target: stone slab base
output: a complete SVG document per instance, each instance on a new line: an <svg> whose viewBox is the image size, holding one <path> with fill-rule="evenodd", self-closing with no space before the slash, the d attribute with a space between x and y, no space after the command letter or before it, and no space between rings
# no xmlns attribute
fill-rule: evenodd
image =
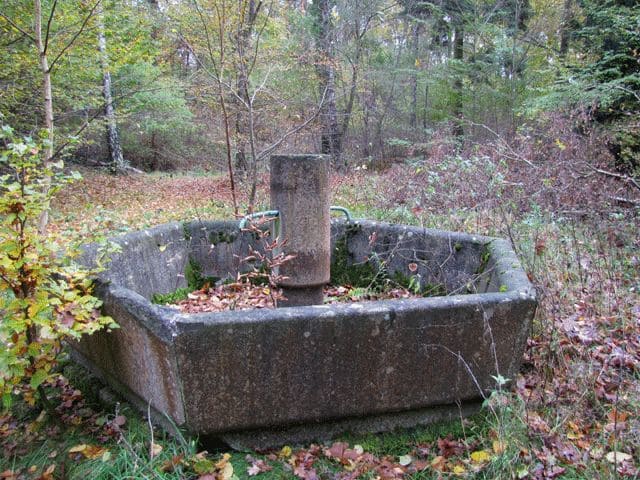
<svg viewBox="0 0 640 480"><path fill-rule="evenodd" d="M386 432L404 428L410 428L444 422L458 421L480 411L481 402L466 402L460 405L445 405L409 411L390 413L359 418L353 418L315 423L270 430L266 429L224 434L219 438L234 449L239 451L280 447L285 444L289 445L306 444L313 442L319 442L326 443L332 439L346 433L361 434ZM204 444L208 437L203 437Z"/></svg>

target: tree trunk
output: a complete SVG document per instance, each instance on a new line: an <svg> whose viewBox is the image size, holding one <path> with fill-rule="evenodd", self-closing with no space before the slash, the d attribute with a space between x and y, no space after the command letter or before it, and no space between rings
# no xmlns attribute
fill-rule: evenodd
<svg viewBox="0 0 640 480"><path fill-rule="evenodd" d="M323 102L321 118L323 127L321 137L321 153L331 155L333 166L341 166L341 159L342 149L336 102L335 80L335 61L332 44L331 5L330 0L314 0L314 6L315 20L317 29L316 40L316 45L318 56L316 63L316 71L319 78L319 92Z"/></svg>
<svg viewBox="0 0 640 480"><path fill-rule="evenodd" d="M570 28L570 24L572 20L572 0L564 0L562 15L562 19L560 29L560 38L559 55L562 60L564 60L568 51L570 35L571 33Z"/></svg>
<svg viewBox="0 0 640 480"><path fill-rule="evenodd" d="M111 173L115 174L124 173L126 169L126 163L123 157L121 145L119 139L112 97L111 76L110 72L106 41L104 21L102 6L100 6L97 14L98 24L98 43L103 79L103 91L105 122L107 143L109 152L109 162Z"/></svg>
<svg viewBox="0 0 640 480"><path fill-rule="evenodd" d="M235 157L236 172L243 174L253 170L252 165L254 159L247 163L247 142L248 116L247 111L250 102L248 81L249 73L249 62L247 57L257 15L261 2L256 5L255 0L244 1L240 0L238 4L238 11L240 19L236 38L238 55L236 71L236 92L237 96L235 118L235 130L237 151Z"/></svg>
<svg viewBox="0 0 640 480"><path fill-rule="evenodd" d="M455 122L453 132L454 136L461 140L464 134L464 131L462 123L463 117L463 88L462 73L461 71L456 74L456 78L454 82L455 99L454 100L453 113L455 118ZM455 33L453 53L453 57L457 62L460 68L464 59L464 27L461 20L455 27Z"/></svg>
<svg viewBox="0 0 640 480"><path fill-rule="evenodd" d="M48 135L48 142L44 152L44 160L45 166L49 164L53 156L54 126L52 96L51 73L48 63L47 52L47 45L43 42L42 33L42 9L41 0L34 0L34 15L35 19L34 26L35 42L39 58L39 63L42 76L43 96L43 103L45 127ZM49 208L48 204L40 215L38 228L41 235L45 232L49 217ZM43 187L47 192L50 183L46 182Z"/></svg>
<svg viewBox="0 0 640 480"><path fill-rule="evenodd" d="M422 126L425 131L427 128L427 121L429 93L429 84L425 82L424 99L422 117Z"/></svg>
<svg viewBox="0 0 640 480"><path fill-rule="evenodd" d="M419 48L419 33L420 26L417 22L412 26L411 47L412 55L414 62L414 66L410 76L411 102L409 122L412 129L416 129L417 125L418 82L418 76L419 60L418 56Z"/></svg>

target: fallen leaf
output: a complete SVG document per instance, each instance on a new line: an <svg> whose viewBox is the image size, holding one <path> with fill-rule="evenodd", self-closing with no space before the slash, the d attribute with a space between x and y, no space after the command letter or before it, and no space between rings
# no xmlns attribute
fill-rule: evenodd
<svg viewBox="0 0 640 480"><path fill-rule="evenodd" d="M452 472L457 475L460 475L466 473L466 471L465 467L461 464L458 463L453 467Z"/></svg>
<svg viewBox="0 0 640 480"><path fill-rule="evenodd" d="M118 426L123 426L126 422L126 417L122 415L121 415L114 417L113 423Z"/></svg>
<svg viewBox="0 0 640 480"><path fill-rule="evenodd" d="M36 480L52 480L54 479L53 474L56 468L56 464L51 464Z"/></svg>
<svg viewBox="0 0 640 480"><path fill-rule="evenodd" d="M617 465L626 462L630 461L634 458L631 455L623 452L616 451L612 451L607 453L605 458L609 462Z"/></svg>
<svg viewBox="0 0 640 480"><path fill-rule="evenodd" d="M85 444L80 444L75 446L74 446L69 449L69 453L80 453L84 451L87 447L87 445Z"/></svg>
<svg viewBox="0 0 640 480"><path fill-rule="evenodd" d="M150 456L151 458L155 458L157 456L161 453L163 449L162 445L152 442L150 446Z"/></svg>
<svg viewBox="0 0 640 480"><path fill-rule="evenodd" d="M292 452L292 450L290 446L288 446L284 445L278 454L279 457L283 458L287 458L291 456Z"/></svg>
<svg viewBox="0 0 640 480"><path fill-rule="evenodd" d="M87 445L85 449L81 452L84 457L88 459L96 459L101 457L109 451L106 448L98 446L91 445Z"/></svg>
<svg viewBox="0 0 640 480"><path fill-rule="evenodd" d="M434 458L431 462L431 467L436 470L442 472L446 470L446 461L444 457L440 455L435 457Z"/></svg>
<svg viewBox="0 0 640 480"><path fill-rule="evenodd" d="M399 464L402 466L407 466L411 464L413 460L411 456L409 455L403 455L399 457Z"/></svg>
<svg viewBox="0 0 640 480"><path fill-rule="evenodd" d="M159 469L163 472L172 472L175 468L175 467L181 463L184 457L181 453L180 455L177 455L173 456L170 460L166 460Z"/></svg>
<svg viewBox="0 0 640 480"><path fill-rule="evenodd" d="M487 462L491 459L491 455L485 450L482 450L478 451L474 451L470 456L472 461L476 463L483 463Z"/></svg>

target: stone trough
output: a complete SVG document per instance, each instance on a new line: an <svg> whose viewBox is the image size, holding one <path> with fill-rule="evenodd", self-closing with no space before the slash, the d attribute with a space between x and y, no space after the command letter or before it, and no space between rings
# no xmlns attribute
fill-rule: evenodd
<svg viewBox="0 0 640 480"><path fill-rule="evenodd" d="M185 277L193 274L234 279L250 245L259 248L254 234L240 230L236 221L173 223L116 238L123 251L113 256L109 269L101 275L99 292L105 309L122 327L109 333L96 333L74 346L76 356L102 379L145 411L149 405L157 420L202 436L220 437L232 445L261 446L325 439L343 432L381 431L457 417L475 410L483 396L495 388L498 375L512 380L518 371L536 304L534 291L507 241L500 239L361 220L331 222L331 247L334 264L361 264L366 261L383 268L390 277L404 279L415 277L414 284L433 285L449 294L435 297L194 314L187 314L150 302L154 294L171 292L186 285Z"/></svg>

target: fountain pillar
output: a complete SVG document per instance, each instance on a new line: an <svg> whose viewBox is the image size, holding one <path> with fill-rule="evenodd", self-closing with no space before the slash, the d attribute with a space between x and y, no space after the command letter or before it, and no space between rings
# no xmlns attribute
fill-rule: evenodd
<svg viewBox="0 0 640 480"><path fill-rule="evenodd" d="M296 256L278 268L277 274L288 277L279 283L287 300L278 303L282 307L323 304L323 286L329 282L330 274L330 203L329 180L330 161L327 155L272 155L270 161L270 184L271 208L279 211L279 228L281 240L286 240L280 251Z"/></svg>

